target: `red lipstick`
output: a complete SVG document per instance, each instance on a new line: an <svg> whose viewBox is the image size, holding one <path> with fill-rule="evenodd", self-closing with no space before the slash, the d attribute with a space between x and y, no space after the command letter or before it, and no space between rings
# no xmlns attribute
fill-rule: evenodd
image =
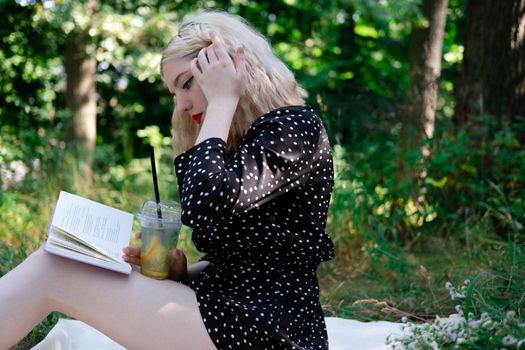
<svg viewBox="0 0 525 350"><path fill-rule="evenodd" d="M203 113L199 113L199 114L192 115L192 119L198 124L201 124L202 120L202 117Z"/></svg>

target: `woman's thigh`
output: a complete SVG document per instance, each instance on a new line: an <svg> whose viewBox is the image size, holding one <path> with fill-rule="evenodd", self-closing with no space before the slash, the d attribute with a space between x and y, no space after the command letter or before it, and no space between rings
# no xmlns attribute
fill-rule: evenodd
<svg viewBox="0 0 525 350"><path fill-rule="evenodd" d="M166 280L159 281L144 276L135 270L128 276L55 256L43 252L49 271L48 276L53 283L49 285L49 301L51 308L89 324L129 349L215 349L202 320L195 293L192 289L177 282Z"/></svg>

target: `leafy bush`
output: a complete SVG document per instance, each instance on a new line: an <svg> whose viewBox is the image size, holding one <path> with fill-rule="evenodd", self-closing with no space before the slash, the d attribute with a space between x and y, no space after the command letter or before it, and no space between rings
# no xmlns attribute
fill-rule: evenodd
<svg viewBox="0 0 525 350"><path fill-rule="evenodd" d="M334 162L336 173L334 193L331 205L332 213L349 212L345 217L332 214L330 223L336 240L344 231L382 247L385 242L395 242L400 239L404 244L420 239L424 233L445 235L459 228L461 232L466 224L475 222L483 218L489 218L492 229L504 239L510 234L522 232L525 219L525 147L518 142L517 131L521 127L514 125L500 125L496 132L491 132L493 116L484 116L475 124L484 125L477 128L469 126L458 128L444 121L440 132L427 146L431 154L425 158L420 150L411 151L402 149L400 143L394 142L395 134L384 130L371 131L365 141L357 142L350 146L334 145ZM403 174L401 165L414 170L414 176Z"/></svg>
<svg viewBox="0 0 525 350"><path fill-rule="evenodd" d="M453 125L445 126L443 133L436 138L432 146L432 154L426 165L428 175L424 182L427 201L432 204L442 222L458 224L475 221L484 216L490 217L495 231L505 240L509 232L522 232L525 221L525 203L523 199L525 195L525 147L518 142L518 132L524 125L495 125L496 116L480 116L472 126L466 126L455 130ZM441 230L447 231L446 227L442 225Z"/></svg>

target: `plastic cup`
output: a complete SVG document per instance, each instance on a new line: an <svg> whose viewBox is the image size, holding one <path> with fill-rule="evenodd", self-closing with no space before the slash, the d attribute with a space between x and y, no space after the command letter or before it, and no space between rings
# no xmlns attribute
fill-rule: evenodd
<svg viewBox="0 0 525 350"><path fill-rule="evenodd" d="M141 273L147 276L157 279L164 279L168 278L172 263L171 250L176 247L181 226L180 211L180 205L171 201L164 201L160 203L161 214L161 218L158 217L157 204L154 200L147 200L137 215L140 221L141 235Z"/></svg>

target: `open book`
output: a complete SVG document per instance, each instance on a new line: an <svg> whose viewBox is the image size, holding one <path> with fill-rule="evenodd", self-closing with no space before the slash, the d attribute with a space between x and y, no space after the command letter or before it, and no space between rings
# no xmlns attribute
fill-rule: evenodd
<svg viewBox="0 0 525 350"><path fill-rule="evenodd" d="M44 247L46 251L57 255L104 268L127 274L131 273L131 266L122 259L122 249L129 244L133 222L133 215L128 213L79 196L61 190L48 230L48 237Z"/></svg>

